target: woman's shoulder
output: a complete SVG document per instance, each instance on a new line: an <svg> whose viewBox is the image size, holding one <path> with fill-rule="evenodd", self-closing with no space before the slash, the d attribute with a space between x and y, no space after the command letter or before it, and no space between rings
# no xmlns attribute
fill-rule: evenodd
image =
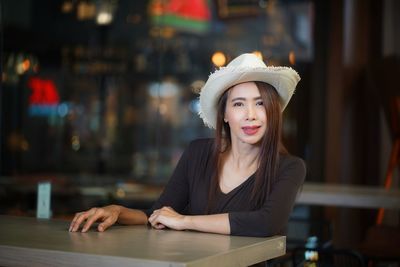
<svg viewBox="0 0 400 267"><path fill-rule="evenodd" d="M296 177L300 177L302 181L303 180L304 180L306 173L306 165L304 161L304 160L299 157L289 154L281 154L279 158L280 158L279 163L279 173L288 173L293 174L288 176L291 176Z"/></svg>
<svg viewBox="0 0 400 267"><path fill-rule="evenodd" d="M196 139L190 142L188 146L186 148L184 152L184 156L189 158L192 159L198 158L207 157L212 153L213 149L214 139L210 138L204 138L202 139Z"/></svg>
<svg viewBox="0 0 400 267"><path fill-rule="evenodd" d="M287 166L290 165L294 165L305 168L306 166L304 160L301 158L291 154L280 154L279 159L279 165Z"/></svg>
<svg viewBox="0 0 400 267"><path fill-rule="evenodd" d="M207 164L212 157L213 149L214 139L206 138L208 139L197 139L190 142L186 149L184 153L184 157L189 161L193 169L202 168L207 165Z"/></svg>

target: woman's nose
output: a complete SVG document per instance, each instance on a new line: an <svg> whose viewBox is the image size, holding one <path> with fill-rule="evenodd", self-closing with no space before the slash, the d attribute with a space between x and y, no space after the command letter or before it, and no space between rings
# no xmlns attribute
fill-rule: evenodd
<svg viewBox="0 0 400 267"><path fill-rule="evenodd" d="M247 114L247 120L255 120L256 118L256 114L255 109L251 104L249 107L248 105Z"/></svg>

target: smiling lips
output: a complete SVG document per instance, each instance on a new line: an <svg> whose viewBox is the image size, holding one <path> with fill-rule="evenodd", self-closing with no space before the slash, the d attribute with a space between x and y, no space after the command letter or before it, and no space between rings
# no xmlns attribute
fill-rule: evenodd
<svg viewBox="0 0 400 267"><path fill-rule="evenodd" d="M242 129L246 135L252 135L256 134L261 126L244 126L246 127L242 127Z"/></svg>

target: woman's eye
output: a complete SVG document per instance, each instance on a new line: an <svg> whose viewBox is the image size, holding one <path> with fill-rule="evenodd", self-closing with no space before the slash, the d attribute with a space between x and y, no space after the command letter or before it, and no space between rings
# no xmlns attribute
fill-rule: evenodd
<svg viewBox="0 0 400 267"><path fill-rule="evenodd" d="M264 102L260 101L255 104L261 106L264 104L262 103Z"/></svg>
<svg viewBox="0 0 400 267"><path fill-rule="evenodd" d="M234 106L240 106L244 105L240 102L237 102L232 105Z"/></svg>

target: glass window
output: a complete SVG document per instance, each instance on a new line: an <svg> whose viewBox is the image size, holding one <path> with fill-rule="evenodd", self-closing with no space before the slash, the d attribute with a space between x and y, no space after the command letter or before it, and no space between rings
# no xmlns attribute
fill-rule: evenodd
<svg viewBox="0 0 400 267"><path fill-rule="evenodd" d="M258 1L157 0L147 1L112 0L59 1L45 0L38 1L2 1L2 20L3 30L2 67L3 83L1 95L1 143L0 174L4 177L22 176L35 177L68 177L81 185L112 184L129 181L161 185L165 184L185 147L193 139L213 136L213 132L205 127L198 115L198 93L210 73L243 52L255 52L271 65L283 64L295 67L299 72L307 71L307 63L313 59L312 35L312 5L310 1ZM305 149L304 143L298 145L297 139L299 135L298 119L294 103L285 114L284 136L290 150L302 155Z"/></svg>

